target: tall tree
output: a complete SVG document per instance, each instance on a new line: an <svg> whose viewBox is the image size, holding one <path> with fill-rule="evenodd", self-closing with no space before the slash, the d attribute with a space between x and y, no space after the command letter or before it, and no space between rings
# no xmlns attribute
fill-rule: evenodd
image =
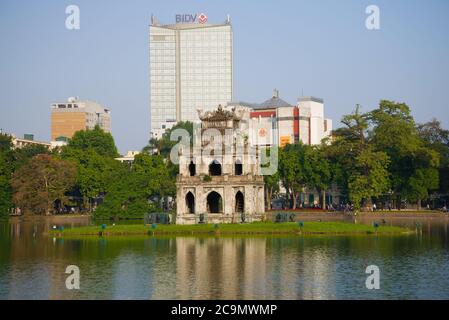
<svg viewBox="0 0 449 320"><path fill-rule="evenodd" d="M66 192L72 188L75 182L76 170L73 164L66 161L52 158L50 155L37 155L24 165L20 169L14 173L12 182L13 192L13 200L16 206L23 210L32 212L38 214L44 214L48 215L54 212L55 201L59 201L62 207L66 201Z"/></svg>
<svg viewBox="0 0 449 320"><path fill-rule="evenodd" d="M76 132L73 137L69 142L68 145L63 147L58 157L72 162L76 165L77 173L76 185L73 191L73 194L81 195L83 202L83 207L91 213L100 197L104 195L108 186L111 182L112 176L112 172L119 171L122 164L114 159L118 154L113 137L108 133L106 133L97 126L94 130L80 131Z"/></svg>
<svg viewBox="0 0 449 320"><path fill-rule="evenodd" d="M358 210L362 204L365 208L370 209L372 205L372 197L376 197L381 195L387 191L389 187L389 183L387 167L389 162L388 156L383 152L374 152L369 147L360 151L355 160L355 168L350 177L348 182L350 199Z"/></svg>
<svg viewBox="0 0 449 320"><path fill-rule="evenodd" d="M271 202L275 193L279 191L279 183L280 179L279 170L275 170L277 171L272 175L264 175L264 190L265 194L266 208L271 211ZM267 149L267 156L270 156L271 149ZM262 167L267 167L271 164L264 164L266 165L262 165Z"/></svg>
<svg viewBox="0 0 449 320"><path fill-rule="evenodd" d="M315 189L320 194L322 198L321 202L321 206L324 210L326 207L326 190L329 188L332 181L331 168L329 161L325 152L325 144L318 146L311 147L307 155L306 160L310 165L310 169L307 174L308 176L307 180L307 184L311 189Z"/></svg>
<svg viewBox="0 0 449 320"><path fill-rule="evenodd" d="M387 155L382 151L373 150L368 132L369 122L369 114L364 114L360 112L360 108L358 105L352 114L344 116L342 122L345 126L336 132L335 142L330 151L331 156L339 160L338 177L346 189L349 198L357 209L364 207L368 209L371 208L372 198L380 195L388 190L389 186L389 174L387 170L389 159Z"/></svg>
<svg viewBox="0 0 449 320"><path fill-rule="evenodd" d="M426 147L431 149L435 151L439 154L440 161L439 174L439 193L444 194L449 193L449 130L442 129L440 121L434 119L431 121L423 124L419 124L417 127L419 135L423 142Z"/></svg>
<svg viewBox="0 0 449 320"><path fill-rule="evenodd" d="M120 176L112 180L107 189L107 192L103 202L94 213L95 218L142 218L144 213L162 209L163 198L168 195L174 195L175 191L175 180L171 178L166 166L166 160L159 156L152 156L145 154L136 155L133 165L124 172L120 173Z"/></svg>
<svg viewBox="0 0 449 320"><path fill-rule="evenodd" d="M292 209L296 209L297 205L297 197L307 185L309 176L310 164L306 159L308 150L311 147L300 142L293 144L288 144L279 151L279 174L283 185L290 197Z"/></svg>
<svg viewBox="0 0 449 320"><path fill-rule="evenodd" d="M67 146L62 148L62 152L66 154L78 150L84 150L92 149L98 154L105 157L114 158L119 156L114 140L111 134L105 132L97 125L93 130L87 130L77 131L69 141Z"/></svg>
<svg viewBox="0 0 449 320"><path fill-rule="evenodd" d="M12 207L12 195L11 184L10 182L12 173L14 169L14 165L13 161L14 157L13 153L12 146L11 136L6 134L0 133L0 218L9 216L10 211Z"/></svg>
<svg viewBox="0 0 449 320"><path fill-rule="evenodd" d="M193 123L188 121L181 121L169 129L167 129L160 139L151 138L147 146L144 147L142 151L145 153L150 154L162 155L164 158L168 158L170 154L171 150L179 141L174 141L170 140L172 132L178 129L182 129L186 131L190 137L190 142L192 146L193 142Z"/></svg>
<svg viewBox="0 0 449 320"><path fill-rule="evenodd" d="M18 169L32 159L35 156L41 154L47 154L47 155L51 153L49 149L46 146L34 144L29 144L31 145L27 145L22 148L14 150L14 167L16 171Z"/></svg>
<svg viewBox="0 0 449 320"><path fill-rule="evenodd" d="M432 188L438 182L437 175L433 173L427 178L421 174L423 169L436 169L439 165L439 160L435 158L435 153L424 145L420 138L413 118L411 114L410 109L405 103L398 103L386 100L382 100L377 108L370 113L369 117L373 125L372 136L372 140L375 150L386 152L390 160L389 170L391 177L391 181L392 189L396 196L397 208L400 209L402 200L409 198L414 199L427 195L429 188ZM422 192L422 188L427 188L426 193ZM423 181L432 178L432 181Z"/></svg>
<svg viewBox="0 0 449 320"><path fill-rule="evenodd" d="M8 216L10 212L12 205L11 197L12 195L10 180L11 178L11 169L8 163L4 152L0 151L0 218Z"/></svg>

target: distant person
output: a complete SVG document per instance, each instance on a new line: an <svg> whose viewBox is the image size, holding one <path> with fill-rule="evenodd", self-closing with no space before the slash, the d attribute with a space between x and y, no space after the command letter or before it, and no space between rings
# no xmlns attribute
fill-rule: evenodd
<svg viewBox="0 0 449 320"><path fill-rule="evenodd" d="M376 211L377 209L377 207L375 203L373 205L373 211Z"/></svg>

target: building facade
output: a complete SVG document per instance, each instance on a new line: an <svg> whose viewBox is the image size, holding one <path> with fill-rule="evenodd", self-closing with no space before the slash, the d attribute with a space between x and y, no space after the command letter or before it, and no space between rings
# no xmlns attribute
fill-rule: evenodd
<svg viewBox="0 0 449 320"><path fill-rule="evenodd" d="M195 141L192 151L182 150L179 160L179 172L176 183L177 191L177 207L176 224L211 223L234 223L258 221L263 218L265 209L264 196L264 181L260 171L258 151L253 148L247 139L247 131L244 121L246 110L242 108L238 109L226 110L220 107L213 111L199 111L201 126L197 128L194 137Z"/></svg>
<svg viewBox="0 0 449 320"><path fill-rule="evenodd" d="M54 146L49 142L41 141L34 140L34 135L30 134L25 134L23 139L19 138L18 138L14 135L10 135L11 137L11 141L14 149L20 149L29 146L36 145L40 145L50 150L52 150Z"/></svg>
<svg viewBox="0 0 449 320"><path fill-rule="evenodd" d="M273 94L271 98L261 103L256 103L234 102L228 103L228 107L233 107L240 106L246 108L250 111L250 126L252 129L251 135L252 143L261 146L268 146L277 145L281 147L301 141L305 144L310 145L316 145L321 143L322 139L331 136L332 126L332 120L324 117L324 103L323 99L312 97L300 97L296 105L292 105L279 98L279 90L274 90Z"/></svg>
<svg viewBox="0 0 449 320"><path fill-rule="evenodd" d="M323 99L312 97L300 97L295 106L281 99L278 90L274 90L271 98L261 103L230 102L227 106L228 108L237 107L244 108L248 111L249 115L247 126L249 129L249 139L252 144L261 147L267 147L276 146L283 147L287 144L292 144L300 141L307 145L319 145L324 138L330 138L332 131L332 120L325 118L324 111L324 103ZM299 207L315 207L324 202L322 200L325 196L325 203L332 204L339 204L339 192L334 185L326 192L320 195L317 191L306 188L302 191L298 199ZM285 189L281 186L281 193L285 193Z"/></svg>
<svg viewBox="0 0 449 320"><path fill-rule="evenodd" d="M63 141L71 138L76 131L92 129L97 125L106 132L111 132L111 119L110 110L95 102L78 100L77 98L71 97L65 102L60 102L52 104L51 109L51 141Z"/></svg>
<svg viewBox="0 0 449 320"><path fill-rule="evenodd" d="M206 110L212 110L219 104L223 105L232 100L233 80L233 65L232 56L233 46L232 29L229 17L223 24L208 24L205 14L195 15L195 19L190 19L188 23L179 23L168 25L160 25L153 16L150 27L150 89L151 137L158 138L173 124L180 121L199 121L196 109L200 107Z"/></svg>
<svg viewBox="0 0 449 320"><path fill-rule="evenodd" d="M140 154L140 151L130 150L131 151L127 151L127 153L123 156L115 158L115 160L119 161L123 163L131 164L133 163L136 156Z"/></svg>

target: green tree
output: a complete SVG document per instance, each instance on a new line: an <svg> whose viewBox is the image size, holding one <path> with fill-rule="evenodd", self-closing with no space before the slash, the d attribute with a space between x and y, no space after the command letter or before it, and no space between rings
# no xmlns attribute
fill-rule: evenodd
<svg viewBox="0 0 449 320"><path fill-rule="evenodd" d="M77 131L69 141L67 146L63 147L62 152L66 154L80 150L85 151L91 149L93 149L98 155L111 158L114 158L119 156L114 140L111 134L105 132L97 125L93 130L87 130Z"/></svg>
<svg viewBox="0 0 449 320"><path fill-rule="evenodd" d="M112 135L103 131L97 126L94 130L80 131L76 132L73 137L69 142L68 145L63 147L58 157L72 162L76 165L77 171L76 185L72 191L73 195L81 195L83 202L83 208L91 212L98 202L98 199L104 195L113 178L112 173L117 171L121 171L122 164L114 159L118 154Z"/></svg>
<svg viewBox="0 0 449 320"><path fill-rule="evenodd" d="M421 191L426 187L433 188L438 182L437 176L433 170L428 177L422 175L424 169L437 169L439 166L439 159L435 158L435 152L425 146L420 137L409 107L404 103L398 103L385 100L381 100L378 108L372 111L369 116L373 126L373 129L371 133L373 146L378 151L386 152L390 160L389 170L391 178L391 183L392 189L396 196L397 208L400 209L403 198L420 202L422 196L427 196L429 189L425 192Z"/></svg>
<svg viewBox="0 0 449 320"><path fill-rule="evenodd" d="M363 203L364 207L371 207L372 197L380 196L389 189L389 183L387 167L389 162L388 157L384 152L373 152L370 147L362 150L355 160L355 168L350 177L348 182L350 198L356 209L360 209L361 204Z"/></svg>
<svg viewBox="0 0 449 320"><path fill-rule="evenodd" d="M13 197L14 204L22 210L32 212L36 214L44 214L48 215L54 212L55 201L59 201L62 208L67 199L66 194L73 186L75 182L76 170L72 163L62 160L53 158L49 155L37 155L15 172L12 179Z"/></svg>
<svg viewBox="0 0 449 320"><path fill-rule="evenodd" d="M8 165L6 157L4 152L0 151L0 218L5 217L9 215L12 204L11 198L12 194L11 186L10 182L11 176L11 171Z"/></svg>
<svg viewBox="0 0 449 320"><path fill-rule="evenodd" d="M280 178L279 171L277 170L275 171L277 172L272 175L264 175L264 187L265 194L266 208L271 211L271 202L273 198L273 195L279 191L279 184ZM267 156L269 156L271 151L271 149L267 149ZM268 164L264 165L261 166L263 167L267 167L270 165Z"/></svg>
<svg viewBox="0 0 449 320"><path fill-rule="evenodd" d="M42 145L34 144L29 144L31 145L27 145L22 148L14 150L14 169L16 170L18 169L29 161L35 156L41 154L50 154L50 150L46 147Z"/></svg>
<svg viewBox="0 0 449 320"><path fill-rule="evenodd" d="M14 154L13 154L11 137L6 134L0 133L0 218L8 216L12 207L12 193L10 180L14 167Z"/></svg>
<svg viewBox="0 0 449 320"><path fill-rule="evenodd" d="M315 189L322 197L321 207L324 209L326 208L326 190L330 187L332 180L331 167L325 152L325 145L320 145L309 148L306 154L306 162L309 163L310 167L307 173L307 186L312 189Z"/></svg>
<svg viewBox="0 0 449 320"><path fill-rule="evenodd" d="M335 136L334 141L331 147L327 148L326 152L331 160L335 160L338 164L331 167L334 172L331 175L339 184L353 203L357 210L362 207L371 208L372 198L380 195L387 191L389 187L389 173L387 169L389 162L389 158L384 152L374 150L371 144L370 137L368 133L369 121L369 114L364 114L360 112L360 108L358 105L352 114L344 116L342 120L344 126L335 132Z"/></svg>
<svg viewBox="0 0 449 320"><path fill-rule="evenodd" d="M308 182L308 173L310 169L310 164L306 160L306 155L310 146L305 145L300 142L295 144L288 144L279 151L279 172L280 178L285 189L286 189L290 199L292 208L296 210L297 204L297 197L303 190L306 186Z"/></svg>
<svg viewBox="0 0 449 320"><path fill-rule="evenodd" d="M135 157L133 165L126 172L121 172L118 177L116 172L116 176L108 187L103 203L97 209L94 213L95 218L142 218L144 213L162 209L164 196L175 194L175 180L171 178L166 165L166 160L161 156L152 156L145 154L140 154Z"/></svg>
<svg viewBox="0 0 449 320"><path fill-rule="evenodd" d="M192 146L193 142L193 123L188 121L181 121L169 129L167 129L160 139L151 138L147 146L144 147L142 151L145 153L150 154L162 155L165 158L169 158L170 153L173 147L178 143L180 139L177 141L171 141L170 137L173 132L178 129L183 129L187 131L190 137L190 142Z"/></svg>
<svg viewBox="0 0 449 320"><path fill-rule="evenodd" d="M419 124L417 127L419 135L425 146L426 147L435 151L439 154L440 161L439 172L439 193L444 194L449 193L449 130L446 130L441 127L441 124L438 120L434 119L431 121L423 124Z"/></svg>

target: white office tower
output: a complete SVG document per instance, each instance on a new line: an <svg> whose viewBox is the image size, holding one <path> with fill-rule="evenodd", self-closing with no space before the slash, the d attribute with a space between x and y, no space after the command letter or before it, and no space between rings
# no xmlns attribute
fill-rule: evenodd
<svg viewBox="0 0 449 320"><path fill-rule="evenodd" d="M151 121L151 137L158 138L169 128L179 121L199 121L197 109L201 107L204 111L216 109L219 104L225 105L232 100L232 88L233 84L232 73L232 29L229 18L223 24L208 24L206 15L202 14L193 15L178 15L176 19L179 23L168 25L160 25L153 16L150 27L150 99Z"/></svg>

